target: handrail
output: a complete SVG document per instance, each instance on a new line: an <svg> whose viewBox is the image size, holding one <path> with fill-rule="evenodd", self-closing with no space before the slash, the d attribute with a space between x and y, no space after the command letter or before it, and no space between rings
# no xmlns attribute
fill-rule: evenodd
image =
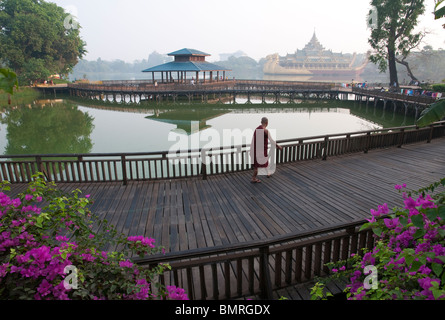
<svg viewBox="0 0 445 320"><path fill-rule="evenodd" d="M189 298L194 300L217 299L230 299L259 294L261 299L272 299L272 290L304 282L329 273L326 263L345 259L365 248L372 248L374 244L373 231L369 228L362 230L358 228L367 221L363 220L326 227L319 228L311 231L299 232L284 236L279 236L272 239L253 241L237 244L169 253L141 258L132 258L133 262L139 265L153 267L162 263L168 263L171 269L160 276L161 283L185 287Z"/></svg>
<svg viewBox="0 0 445 320"><path fill-rule="evenodd" d="M38 154L6 155L0 155L0 159L27 158L43 157L41 158L52 157L62 158L69 157L103 157L140 156L161 155L171 153L168 151L156 151L152 152L129 152L121 153L123 152L113 153L71 153L49 154ZM277 140L278 144L307 141L329 138L340 137L348 135L363 135L375 133L380 133L384 131L404 130L411 129L419 129L419 127L415 125L409 125L407 126L393 127L350 132L329 134L325 135L309 136L305 137ZM220 149L220 150L241 148L250 147L250 144L240 144L242 145L226 146L214 147L195 149L190 149L183 152L188 153L201 153L206 150L215 150ZM445 120L433 123L429 126L441 126L445 125Z"/></svg>
<svg viewBox="0 0 445 320"><path fill-rule="evenodd" d="M167 261L172 261L199 258L205 256L211 255L226 254L242 250L248 250L257 249L261 247L271 247L282 244L324 234L335 232L340 230L356 228L363 225L368 220L358 220L347 223L340 223L326 227L323 227L308 231L300 231L281 236L277 236L271 239L254 240L236 244L194 249L177 252L171 252L163 254L158 254L141 258L137 257L132 258L133 262L142 265L148 265L154 263L164 263Z"/></svg>
<svg viewBox="0 0 445 320"><path fill-rule="evenodd" d="M351 93L362 95L371 96L383 99L385 98L390 99L394 99L400 101L412 102L416 102L428 104L433 104L436 100L436 98L431 98L433 97L418 95L420 96L413 96L407 95L397 92L388 92L384 91L374 90L359 88L353 88Z"/></svg>
<svg viewBox="0 0 445 320"><path fill-rule="evenodd" d="M235 146L225 146L195 149L174 152L170 151L122 153L47 154L33 155L0 155L0 180L7 180L13 183L29 183L32 179L32 175L37 172L43 172L48 180L59 182L88 182L121 181L125 184L130 181L181 178L201 176L204 180L210 175L247 170L251 169L249 143ZM288 139L278 141L284 150L276 150L276 163L286 163L306 160L319 159L325 160L329 157L356 152L367 152L373 149L392 146L400 147L405 144L423 141L429 142L435 138L445 136L445 121L441 121L424 128L413 126L397 127Z"/></svg>

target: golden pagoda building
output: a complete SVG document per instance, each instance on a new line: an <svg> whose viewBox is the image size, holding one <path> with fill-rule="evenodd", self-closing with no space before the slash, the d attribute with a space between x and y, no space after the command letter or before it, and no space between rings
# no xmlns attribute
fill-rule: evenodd
<svg viewBox="0 0 445 320"><path fill-rule="evenodd" d="M352 80L358 82L362 81L360 77L368 61L367 57L361 64L356 65L357 53L350 55L339 53L335 53L330 50L326 50L321 44L314 33L312 38L303 49L299 49L293 54L288 54L284 57L277 54L269 55L263 69L264 76L264 80L289 81L304 81L327 82L344 82L348 83Z"/></svg>

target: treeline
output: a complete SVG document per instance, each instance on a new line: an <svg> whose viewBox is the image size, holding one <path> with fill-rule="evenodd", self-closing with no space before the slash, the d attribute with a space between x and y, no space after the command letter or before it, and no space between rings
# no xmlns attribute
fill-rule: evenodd
<svg viewBox="0 0 445 320"><path fill-rule="evenodd" d="M129 63L121 60L105 61L99 58L95 61L81 60L76 66L70 75L69 80L74 81L74 80L87 79L91 81L106 80L132 80L147 79L148 75L142 72L144 69L171 61L172 57L158 53L155 51L148 56L148 59L139 60ZM434 50L428 46L417 52L413 52L407 60L414 74L420 82L439 83L445 78L445 49ZM263 80L263 67L266 61L265 57L259 61L246 56L230 56L227 60L214 62L214 63L233 71L225 73L228 78L259 80ZM389 73L380 73L376 65L369 63L366 67L362 75L363 81L383 83L388 82L389 77ZM405 66L398 64L397 67L401 84L408 84L411 80L406 70Z"/></svg>

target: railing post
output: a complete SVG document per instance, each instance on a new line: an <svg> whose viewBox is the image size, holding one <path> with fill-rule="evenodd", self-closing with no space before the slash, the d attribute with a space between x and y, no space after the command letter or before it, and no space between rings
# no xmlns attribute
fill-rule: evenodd
<svg viewBox="0 0 445 320"><path fill-rule="evenodd" d="M203 177L203 180L207 180L207 173L206 156L206 152L203 148L201 151L201 173Z"/></svg>
<svg viewBox="0 0 445 320"><path fill-rule="evenodd" d="M365 155L366 154L368 153L370 146L371 132L368 132L367 135L366 140L365 144L366 143L364 151Z"/></svg>
<svg viewBox="0 0 445 320"><path fill-rule="evenodd" d="M427 143L431 143L431 142L433 135L434 129L434 125L432 124L431 123L430 128L429 136L427 142Z"/></svg>
<svg viewBox="0 0 445 320"><path fill-rule="evenodd" d="M260 291L261 299L271 300L272 298L272 290L270 274L269 269L269 264L268 260L269 254L269 247L267 246L266 246L259 248L260 252Z"/></svg>
<svg viewBox="0 0 445 320"><path fill-rule="evenodd" d="M323 161L327 160L328 145L329 143L329 136L326 136L324 140L324 153L322 159Z"/></svg>
<svg viewBox="0 0 445 320"><path fill-rule="evenodd" d="M36 158L37 171L43 173L43 171L42 158L40 156L36 156L35 160Z"/></svg>
<svg viewBox="0 0 445 320"><path fill-rule="evenodd" d="M121 158L122 175L123 181L123 185L127 185L127 176L126 163L126 159L125 155L122 155Z"/></svg>
<svg viewBox="0 0 445 320"><path fill-rule="evenodd" d="M397 147L397 148L401 148L403 144L405 132L405 130L403 127L400 131L400 136L399 143Z"/></svg>

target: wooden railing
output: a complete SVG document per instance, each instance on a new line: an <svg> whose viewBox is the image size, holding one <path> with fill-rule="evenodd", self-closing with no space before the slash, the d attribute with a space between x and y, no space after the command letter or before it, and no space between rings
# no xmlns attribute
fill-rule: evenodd
<svg viewBox="0 0 445 320"><path fill-rule="evenodd" d="M99 84L81 83L69 84L67 89L76 90L109 93L132 93L179 92L219 90L226 90L233 89L235 82L233 81L212 81L208 80L205 82L202 81L192 84L190 80L185 83L176 83L172 82L168 83L157 83L156 85L150 81L125 82L121 81L111 82L104 82Z"/></svg>
<svg viewBox="0 0 445 320"><path fill-rule="evenodd" d="M359 230L366 221L358 221L350 223L332 226L306 232L301 232L268 240L248 242L230 246L224 246L171 253L144 258L135 258L134 262L140 265L152 267L161 263L168 263L172 270L164 272L159 281L165 285L174 285L185 289L190 299L195 300L208 300L233 299L245 296L259 295L263 299L272 299L273 290L292 285L307 282L319 276L326 276L329 272L326 263L347 259L363 248L372 248L374 244L373 230Z"/></svg>
<svg viewBox="0 0 445 320"><path fill-rule="evenodd" d="M58 182L112 182L121 181L125 184L129 181L168 179L200 176L205 179L210 175L251 170L250 145L245 145L173 152L128 153L31 155L0 155L0 180L6 180L12 183L29 183L36 172L43 172L48 180ZM445 136L445 121L441 121L424 128L413 126L400 127L311 137L278 141L284 150L276 150L275 159L275 164L289 163L307 160L320 159L326 160L328 157L357 152L367 152L373 149L397 146L424 141L429 142L435 138Z"/></svg>
<svg viewBox="0 0 445 320"><path fill-rule="evenodd" d="M368 96L385 100L397 101L409 103L415 103L424 105L428 105L433 103L437 100L431 97L419 95L420 96L412 96L400 93L394 92L389 92L377 90L371 90L359 88L353 88L352 91L353 94Z"/></svg>

